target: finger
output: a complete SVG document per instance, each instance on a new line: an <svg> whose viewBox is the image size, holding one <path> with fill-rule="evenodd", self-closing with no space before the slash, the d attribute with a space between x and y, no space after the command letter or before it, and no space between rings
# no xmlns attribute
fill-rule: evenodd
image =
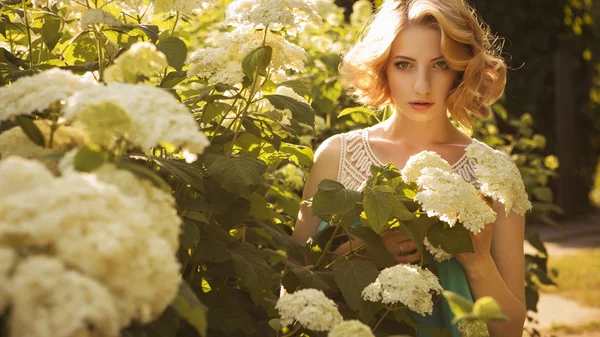
<svg viewBox="0 0 600 337"><path fill-rule="evenodd" d="M406 253L410 252L416 249L416 246L412 240L406 240L408 241L404 241L401 243L403 252Z"/></svg>
<svg viewBox="0 0 600 337"><path fill-rule="evenodd" d="M409 255L395 256L395 258L398 263L402 263L406 264L413 263L419 261L420 261L420 254L418 252Z"/></svg>

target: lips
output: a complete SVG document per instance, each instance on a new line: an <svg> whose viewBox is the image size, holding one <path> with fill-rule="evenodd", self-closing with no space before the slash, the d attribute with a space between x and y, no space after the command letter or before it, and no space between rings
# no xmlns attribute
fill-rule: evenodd
<svg viewBox="0 0 600 337"><path fill-rule="evenodd" d="M413 109L419 111L423 111L428 110L432 105L433 107L433 103L425 102L413 102L409 103Z"/></svg>

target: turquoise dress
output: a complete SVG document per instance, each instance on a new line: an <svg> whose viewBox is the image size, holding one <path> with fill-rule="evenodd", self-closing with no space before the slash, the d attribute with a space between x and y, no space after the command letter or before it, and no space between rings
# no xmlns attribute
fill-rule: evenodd
<svg viewBox="0 0 600 337"><path fill-rule="evenodd" d="M473 299L464 270L458 261L454 258L441 262L437 262L433 260L426 265L435 271L444 290L448 290L461 295L471 301L473 301ZM414 318L417 323L417 337L433 337L423 328L436 328L445 329L451 332L452 337L461 337L456 324L450 324L454 317L450 309L446 299L442 296L440 301L434 306L432 314L424 316L418 313L410 312L410 315ZM321 222L318 230L319 232L328 226L326 222ZM363 225L358 218L353 226L356 227Z"/></svg>

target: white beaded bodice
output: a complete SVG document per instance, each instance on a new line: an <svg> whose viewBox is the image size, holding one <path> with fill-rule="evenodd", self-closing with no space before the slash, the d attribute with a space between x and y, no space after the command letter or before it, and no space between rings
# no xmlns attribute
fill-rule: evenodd
<svg viewBox="0 0 600 337"><path fill-rule="evenodd" d="M341 134L341 141L342 141L340 161L337 180L347 188L359 191L364 187L364 185L371 175L370 168L372 164L379 166L385 165L375 155L368 141L368 135L365 129L360 129ZM477 160L473 158L469 158L465 153L456 163L452 165L454 172L460 175L469 183L476 184L476 177L474 171Z"/></svg>

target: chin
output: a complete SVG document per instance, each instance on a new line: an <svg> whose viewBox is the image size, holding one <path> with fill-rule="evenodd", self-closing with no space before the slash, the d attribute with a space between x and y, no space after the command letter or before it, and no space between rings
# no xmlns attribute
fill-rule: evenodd
<svg viewBox="0 0 600 337"><path fill-rule="evenodd" d="M417 111L413 110L409 105L407 108L403 109L400 110L401 114L405 117L412 121L417 122L427 122L437 118L437 116L440 115L438 111Z"/></svg>

